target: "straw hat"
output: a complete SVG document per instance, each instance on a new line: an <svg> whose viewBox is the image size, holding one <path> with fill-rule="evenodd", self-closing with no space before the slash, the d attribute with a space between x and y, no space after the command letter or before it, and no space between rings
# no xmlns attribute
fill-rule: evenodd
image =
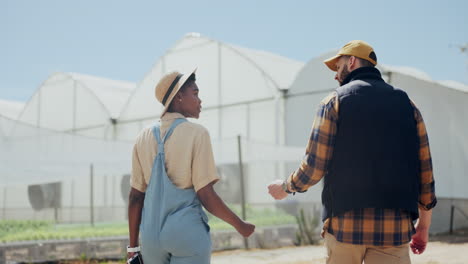
<svg viewBox="0 0 468 264"><path fill-rule="evenodd" d="M191 75L195 73L197 69L195 68L192 72L184 74L176 71L167 74L163 76L156 86L155 91L155 95L157 99L164 107L164 108L160 116L163 116L167 111L173 99L177 93Z"/></svg>

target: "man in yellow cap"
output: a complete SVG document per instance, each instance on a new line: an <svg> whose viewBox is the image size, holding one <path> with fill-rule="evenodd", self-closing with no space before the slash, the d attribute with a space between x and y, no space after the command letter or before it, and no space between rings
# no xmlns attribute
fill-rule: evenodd
<svg viewBox="0 0 468 264"><path fill-rule="evenodd" d="M348 43L340 49L337 55L325 61L326 66L336 73L335 78L341 86L321 102L314 122L311 136L306 149L306 154L299 168L284 181L278 179L268 186L270 194L276 199L284 199L289 193L303 192L324 178L324 185L322 193L323 214L322 219L324 223L322 235L327 249L327 263L410 263L409 248L416 254L423 253L427 244L432 210L436 203L431 157L425 126L421 114L404 91L395 88L384 81L376 67L377 57L372 47L364 41L355 40ZM415 226L412 222L417 219Z"/></svg>

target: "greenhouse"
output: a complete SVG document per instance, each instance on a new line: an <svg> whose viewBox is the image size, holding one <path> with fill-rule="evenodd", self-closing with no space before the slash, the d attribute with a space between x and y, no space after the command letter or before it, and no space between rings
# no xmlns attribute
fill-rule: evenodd
<svg viewBox="0 0 468 264"><path fill-rule="evenodd" d="M222 180L217 186L219 193L225 193L227 202L239 203L240 199L239 162L239 142L241 142L245 176L248 180L246 194L248 202L267 206L272 203L266 191L258 193L258 186L264 186L272 180L282 176L278 161L297 160L302 156L303 148L287 148L282 144L284 129L283 118L276 118L284 114L284 101L282 95L290 85L303 63L266 52L239 47L189 33L163 55L137 85L134 90L132 84L76 74L55 73L44 82L26 105L18 120L10 122L14 130L4 144L14 151L6 154L7 147L1 149L7 158L2 161L12 164L2 171L3 183L10 185L18 184L14 197L5 186L3 195L9 197L8 208L4 209L5 215L16 212L15 218L32 211L27 201L31 200L30 189L23 184L44 184L52 181L60 183L53 187L56 198L60 200L58 217L60 221L86 221L89 217L90 198L94 200L97 212L95 218L100 221L125 218L125 204L129 188L128 183L132 142L142 128L157 121L161 107L154 97L154 86L163 73L173 70L187 71L198 67L197 80L203 102L203 111L200 119L193 121L203 123L210 131L219 172ZM34 211L35 218L50 217L53 205L43 209ZM21 156L25 147L31 145L32 150ZM23 168L22 160L26 158L32 160ZM91 197L90 190L92 184L97 195Z"/></svg>
<svg viewBox="0 0 468 264"><path fill-rule="evenodd" d="M226 201L235 204L240 202L241 174L245 179L245 198L250 205L258 207L288 207L307 206L319 210L321 183L307 192L278 203L268 195L266 186L274 179L287 177L298 166L303 155L317 107L320 101L338 86L333 73L322 62L337 51L329 52L310 60L307 64L270 53L237 46L194 34L188 34L167 50L137 84L74 73L55 73L45 80L26 104L0 100L0 194L3 219L54 219L62 222L105 221L125 219L133 141L141 129L157 122L161 108L154 96L154 87L163 74L175 70L186 72L197 68L197 78L203 109L199 120L191 120L205 125L210 133L221 182L215 186ZM464 187L468 185L468 122L468 86L450 81L438 82L416 69L378 65L386 81L406 91L422 112L427 128L431 146L439 205L436 209L433 228L437 231L447 231L451 205L468 212L468 195ZM463 217L458 213L455 223L463 224Z"/></svg>
<svg viewBox="0 0 468 264"><path fill-rule="evenodd" d="M88 75L73 73L54 73L42 83L35 93L25 105L23 110L19 116L18 121L38 127L58 131L107 139L113 139L114 132L112 129L122 109L130 94L135 88L135 84L127 82L111 80Z"/></svg>

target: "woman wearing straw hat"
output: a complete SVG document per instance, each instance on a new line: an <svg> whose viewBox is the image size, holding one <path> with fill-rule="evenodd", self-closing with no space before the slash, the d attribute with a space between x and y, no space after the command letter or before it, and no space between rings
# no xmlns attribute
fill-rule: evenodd
<svg viewBox="0 0 468 264"><path fill-rule="evenodd" d="M187 74L172 72L162 77L155 89L157 99L164 107L159 124L145 129L138 135L133 152L131 187L128 211L130 243L127 249L129 259L140 253L139 236L141 230L141 253L145 263L169 263L173 264L188 263L204 264L210 263L211 243L209 232L208 219L201 206L202 204L209 212L235 227L238 232L246 238L254 232L255 226L242 220L230 210L213 189L213 185L218 181L209 134L203 126L187 121L186 118L198 118L201 111L201 101L198 96L199 90L195 80L195 70Z"/></svg>

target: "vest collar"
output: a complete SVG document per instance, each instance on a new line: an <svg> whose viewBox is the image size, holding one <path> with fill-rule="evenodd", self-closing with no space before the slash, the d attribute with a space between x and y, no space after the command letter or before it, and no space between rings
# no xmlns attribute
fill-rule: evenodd
<svg viewBox="0 0 468 264"><path fill-rule="evenodd" d="M370 79L374 79L383 80L380 72L377 68L373 67L362 67L357 69L356 69L349 74L345 79L343 82L342 86L354 80Z"/></svg>

